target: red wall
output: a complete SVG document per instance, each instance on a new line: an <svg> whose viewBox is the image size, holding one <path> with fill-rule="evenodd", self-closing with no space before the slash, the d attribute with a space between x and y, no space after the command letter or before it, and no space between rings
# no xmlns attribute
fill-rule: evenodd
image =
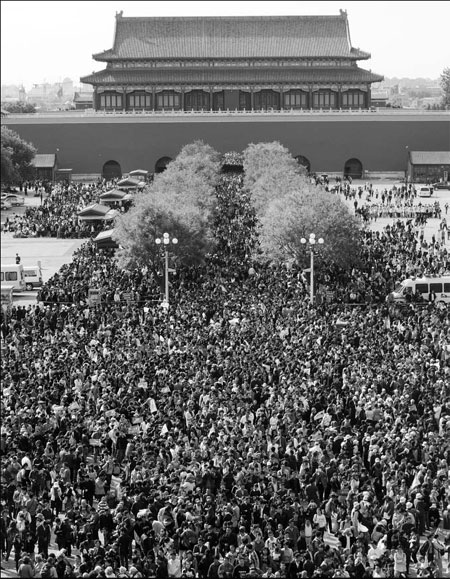
<svg viewBox="0 0 450 579"><path fill-rule="evenodd" d="M139 168L153 172L157 160L164 156L174 158L184 144L200 139L222 152L234 150L241 151L250 143L278 141L288 148L294 156L303 155L309 159L312 171L342 172L347 159L355 157L361 161L364 170L377 172L404 171L406 166L406 146L410 150L431 151L450 150L450 116L428 117L420 114L398 120L381 112L367 118L354 118L350 115L334 119L293 118L280 120L275 117L260 119L233 119L225 118L199 121L195 119L170 120L113 118L47 119L3 118L2 122L36 146L39 153L54 153L58 149L58 164L60 168L72 168L74 173L101 173L103 164L111 159L119 162L123 173Z"/></svg>

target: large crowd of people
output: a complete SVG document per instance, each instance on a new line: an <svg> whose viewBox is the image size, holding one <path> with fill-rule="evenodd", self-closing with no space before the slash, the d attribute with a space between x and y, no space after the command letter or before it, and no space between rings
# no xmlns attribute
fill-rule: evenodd
<svg viewBox="0 0 450 579"><path fill-rule="evenodd" d="M236 270L226 238L231 235L244 259L247 253L245 229L255 225L245 209L249 199L237 195L243 181L232 175L225 177L219 189L223 211L216 230L223 238L223 260L213 255L208 265L179 271L171 278L169 310L160 305L160 281L148 270L120 271L110 250L99 250L88 240L40 292L38 306L15 307L1 318L3 389L1 403L1 543L2 567L13 561L19 577L95 578L134 577L223 579L329 577L440 577L448 571L450 536L450 323L448 311L433 304L393 306L383 298L405 275L448 271L449 255L444 243L424 241L413 222L397 221L381 232L363 232L364 268L347 272L317 270L319 298L311 307L307 279L296 265L253 264ZM101 288L100 298L90 299L91 287Z"/></svg>
<svg viewBox="0 0 450 579"><path fill-rule="evenodd" d="M36 184L28 183L21 187L25 195L28 188L35 190L40 199L40 205L27 207L23 215L7 216L3 225L3 231L11 233L18 238L41 237L70 238L87 238L110 226L109 222L95 221L84 221L77 216L79 212L89 206L98 203L100 195L114 186L117 182L98 179L97 183L72 183L64 182L53 184L36 182Z"/></svg>

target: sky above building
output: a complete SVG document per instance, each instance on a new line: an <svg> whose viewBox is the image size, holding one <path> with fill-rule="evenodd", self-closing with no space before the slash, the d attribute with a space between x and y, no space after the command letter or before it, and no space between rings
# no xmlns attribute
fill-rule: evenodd
<svg viewBox="0 0 450 579"><path fill-rule="evenodd" d="M67 76L78 85L80 77L104 69L104 64L93 60L91 55L112 47L116 12L123 11L123 16L249 16L286 15L338 15L340 9L347 10L352 46L371 53L372 59L360 62L360 66L389 78L398 77L438 79L444 68L450 67L450 44L448 40L448 24L450 17L450 3L445 1L306 1L165 1L43 1L1 0L1 84L23 84L27 90L34 84L60 82Z"/></svg>

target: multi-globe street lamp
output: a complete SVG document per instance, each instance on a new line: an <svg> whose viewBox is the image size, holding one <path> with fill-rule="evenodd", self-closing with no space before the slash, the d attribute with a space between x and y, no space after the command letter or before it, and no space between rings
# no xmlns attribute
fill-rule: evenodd
<svg viewBox="0 0 450 579"><path fill-rule="evenodd" d="M309 243L310 249L310 302L312 306L314 303L314 248L317 244L322 245L324 242L323 238L316 239L315 233L311 233L308 240L305 238L301 238L300 242L303 244Z"/></svg>
<svg viewBox="0 0 450 579"><path fill-rule="evenodd" d="M163 244L165 253L165 307L169 307L169 254L168 247L171 243L175 246L178 242L178 239L174 237L170 238L169 233L164 233L162 238L156 238L155 242L158 246Z"/></svg>

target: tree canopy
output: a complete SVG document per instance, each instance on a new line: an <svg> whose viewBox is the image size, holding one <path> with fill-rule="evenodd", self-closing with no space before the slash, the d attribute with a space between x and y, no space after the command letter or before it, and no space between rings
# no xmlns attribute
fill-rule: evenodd
<svg viewBox="0 0 450 579"><path fill-rule="evenodd" d="M31 163L35 156L36 150L34 146L23 139L15 132L9 129L5 126L1 126L1 177L2 183L10 184L22 181L32 177L34 169Z"/></svg>
<svg viewBox="0 0 450 579"><path fill-rule="evenodd" d="M215 204L215 186L219 177L220 155L210 146L198 141L184 147L175 160L171 162L163 173L156 175L152 184L142 193L137 195L133 206L128 213L120 216L117 220L114 237L120 246L118 253L119 264L123 267L150 265L157 269L161 258L160 249L155 243L155 238L160 237L166 232L177 238L179 242L174 252L179 260L185 265L201 263L213 242L211 232L212 217Z"/></svg>
<svg viewBox="0 0 450 579"><path fill-rule="evenodd" d="M244 187L250 191L255 208L259 215L263 214L269 202L273 199L299 189L301 185L303 172L300 166L287 149L278 142L250 144L244 152Z"/></svg>
<svg viewBox="0 0 450 579"><path fill-rule="evenodd" d="M260 233L261 254L266 258L277 261L294 259L301 263L305 262L309 254L300 240L308 237L311 233L326 240L322 250L323 263L335 264L344 267L354 266L358 259L358 245L357 241L359 229L358 223L345 204L331 193L327 192L324 188L311 184L287 149L278 142L250 145L244 153L245 183L251 194L261 224Z"/></svg>
<svg viewBox="0 0 450 579"><path fill-rule="evenodd" d="M295 259L299 264L306 265L309 259L309 248L300 242L302 238L308 239L313 232L318 240L321 236L324 240L324 245L316 248L321 254L321 261L323 265L330 264L338 265L344 269L358 264L359 260L359 225L345 204L339 198L319 187L314 186L314 189L305 187L301 192L292 192L281 198L276 199L271 203L262 219L261 239L261 249L268 258L278 261L289 259Z"/></svg>
<svg viewBox="0 0 450 579"><path fill-rule="evenodd" d="M21 101L16 102L11 102L1 103L2 109L11 113L36 113L36 108L34 104L29 103L25 103Z"/></svg>
<svg viewBox="0 0 450 579"><path fill-rule="evenodd" d="M322 263L348 267L357 264L359 225L343 201L324 189L311 184L289 151L278 142L249 145L243 155L245 174L223 177L220 173L220 155L210 146L198 141L184 147L163 173L156 175L152 184L142 194L137 194L134 205L129 212L118 217L114 236L120 247L117 253L121 267L151 266L156 274L161 268L161 248L155 244L155 238L160 237L166 232L180 240L175 249L170 245L170 251L182 265L194 265L202 263L208 255L215 263L236 269L249 267L253 259L263 258L278 261L294 259L303 264L310 255L299 241L313 233L326 240L322 251Z"/></svg>

